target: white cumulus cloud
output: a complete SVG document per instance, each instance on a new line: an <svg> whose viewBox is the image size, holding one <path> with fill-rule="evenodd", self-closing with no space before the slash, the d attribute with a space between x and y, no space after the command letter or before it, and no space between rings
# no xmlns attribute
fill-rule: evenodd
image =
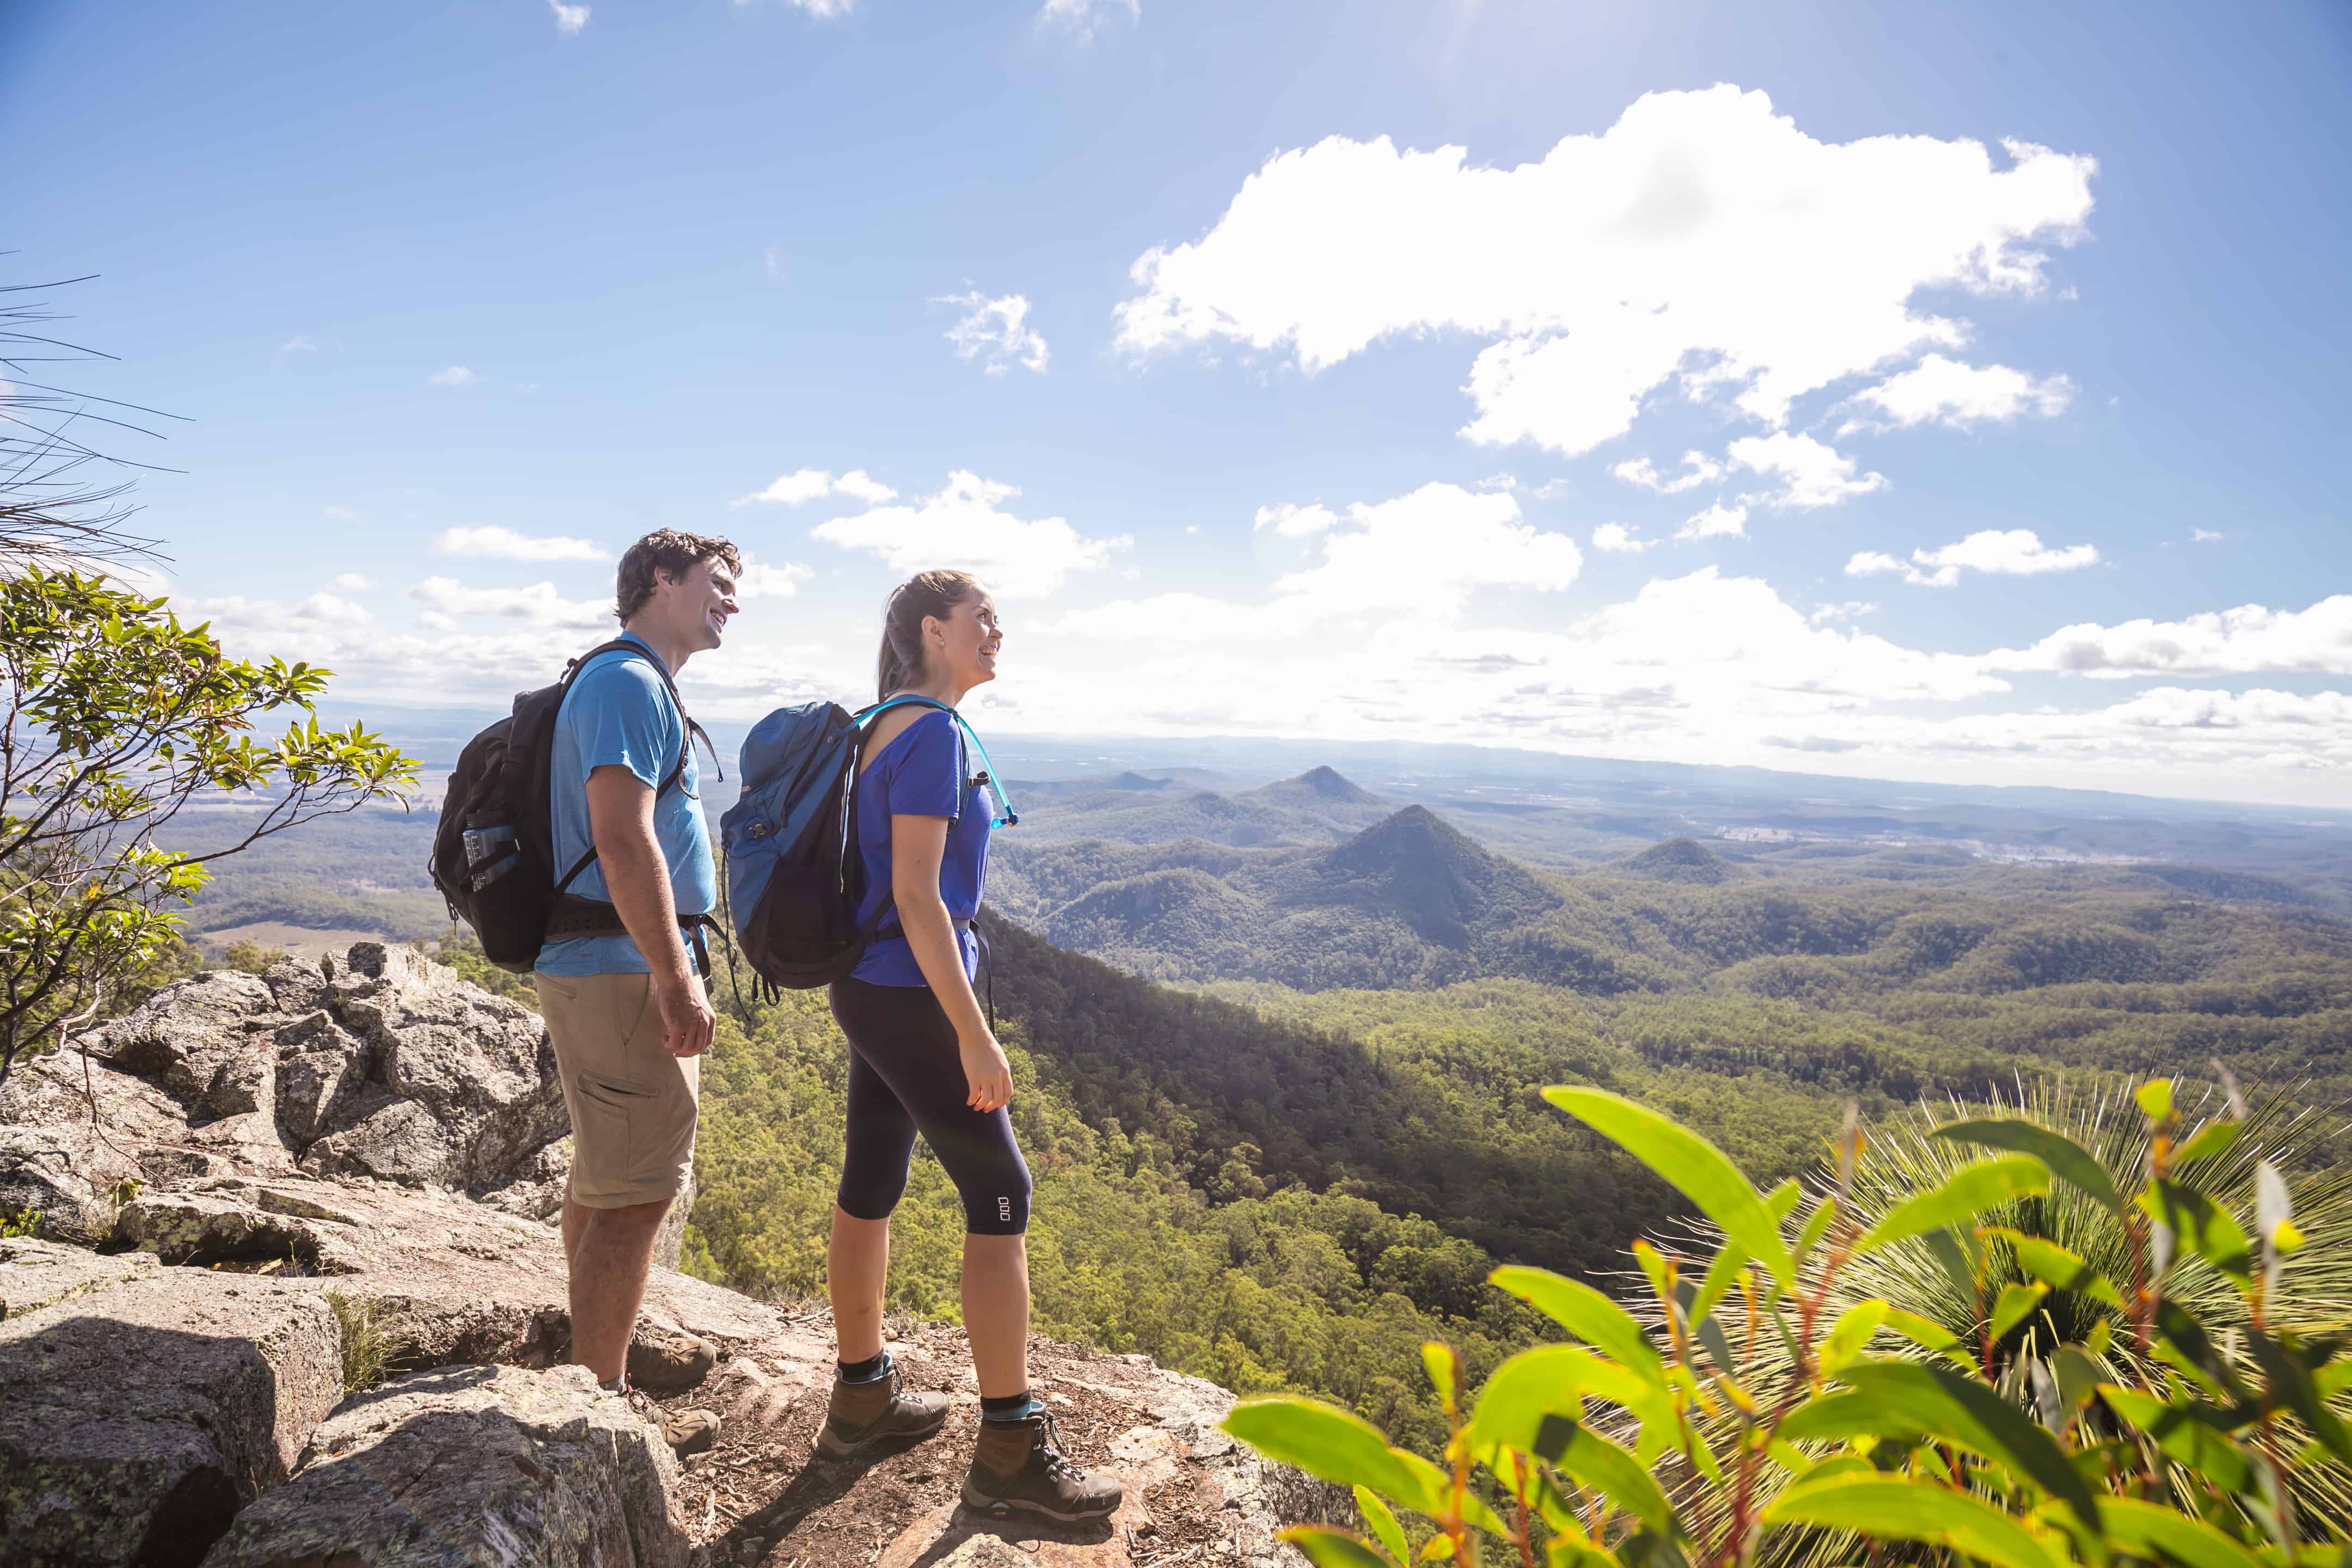
<svg viewBox="0 0 2352 1568"><path fill-rule="evenodd" d="M762 597L789 597L797 595L799 584L814 577L814 569L801 563L789 562L772 563L758 561L749 552L741 554L742 567L736 578L736 595L740 602Z"/></svg>
<svg viewBox="0 0 2352 1568"><path fill-rule="evenodd" d="M610 603L563 600L553 584L546 582L518 588L475 588L446 577L435 576L425 580L408 590L408 596L427 606L426 624L445 626L454 624L453 617L463 616L518 618L540 627L590 627L605 626L613 617Z"/></svg>
<svg viewBox="0 0 2352 1568"><path fill-rule="evenodd" d="M1386 336L1453 330L1493 340L1469 369L1470 438L1581 452L1630 429L1648 395L1677 376L1694 395L1728 390L1743 413L1777 428L1795 397L1928 349L1958 347L1969 325L1912 304L1924 289L2024 294L2043 288L2049 245L2073 244L2091 209L2092 159L2012 142L2000 160L1977 141L1890 135L1833 144L1807 136L1759 93L1723 87L1643 96L1603 135L1566 137L1539 162L1507 169L1475 165L1460 146L1422 152L1339 137L1276 155L1249 178L1203 238L1149 251L1131 268L1137 292L1118 308L1118 342L1133 353L1222 339L1290 354L1309 373L1335 364Z"/></svg>
<svg viewBox="0 0 2352 1568"><path fill-rule="evenodd" d="M2052 418L2067 408L2076 388L2063 374L2038 379L2003 365L1972 366L1931 352L1915 366L1856 395L1853 401L1877 411L1875 419L1856 418L1843 427L1845 432L1874 424L1906 427L1935 422L1963 429L1983 423L2010 423L2025 414Z"/></svg>
<svg viewBox="0 0 2352 1568"><path fill-rule="evenodd" d="M454 527L436 536L432 546L436 554L537 562L593 562L610 559L609 552L591 541L562 536L532 537L501 526Z"/></svg>
<svg viewBox="0 0 2352 1568"><path fill-rule="evenodd" d="M781 476L763 490L740 498L730 504L740 506L754 502L796 505L838 493L873 507L896 499L896 490L872 479L864 469L852 469L836 478L826 471L811 468L803 468Z"/></svg>
<svg viewBox="0 0 2352 1568"><path fill-rule="evenodd" d="M434 386L457 387L475 385L484 380L480 374L461 364L454 364L433 373L426 377L427 384Z"/></svg>
<svg viewBox="0 0 2352 1568"><path fill-rule="evenodd" d="M2335 595L2297 612L2249 605L2168 622L2139 618L2111 626L2087 623L2062 628L2026 648L1997 650L1981 660L1985 668L2006 670L2042 670L2108 679L2141 676L2217 676L2273 672L2352 674L2352 595Z"/></svg>
<svg viewBox="0 0 2352 1568"><path fill-rule="evenodd" d="M1591 542L1596 550L1609 553L1639 553L1655 546L1660 541L1638 539L1622 523L1612 521L1597 526L1591 534Z"/></svg>
<svg viewBox="0 0 2352 1568"><path fill-rule="evenodd" d="M1047 368L1050 350L1044 337L1026 324L1031 302L1018 293L992 299L976 290L962 295L944 297L936 302L955 305L967 312L945 334L960 359L982 362L986 374L1002 375L1015 363L1042 374Z"/></svg>
<svg viewBox="0 0 2352 1568"><path fill-rule="evenodd" d="M811 536L843 547L874 552L896 571L910 573L933 567L958 567L974 572L1001 598L1023 598L1053 594L1071 576L1108 567L1112 552L1131 544L1131 537L1084 538L1063 518L1022 519L999 505L1020 493L1015 487L987 480L967 471L956 470L943 489L914 505L884 506L818 525Z"/></svg>
<svg viewBox="0 0 2352 1568"><path fill-rule="evenodd" d="M1318 502L1310 504L1284 503L1259 507L1255 515L1255 527L1258 530L1270 530L1282 536L1303 537L1320 532L1335 525L1339 521L1337 515Z"/></svg>
<svg viewBox="0 0 2352 1568"><path fill-rule="evenodd" d="M341 594L362 592L369 590L373 584L369 578L358 573L345 573L333 577L329 585L331 590Z"/></svg>
<svg viewBox="0 0 2352 1568"><path fill-rule="evenodd" d="M584 28L591 17L591 7L585 5L569 5L561 0L548 0L560 35L567 37L575 36Z"/></svg>
<svg viewBox="0 0 2352 1568"><path fill-rule="evenodd" d="M1908 563L1883 552L1860 552L1850 557L1845 568L1846 575L1900 574L1911 584L1948 588L1957 585L1964 571L2009 575L2031 575L2078 570L2096 563L2101 559L2095 547L2087 543L2063 547L2044 546L2035 532L2027 529L1976 531L1958 542L1932 550L1914 550Z"/></svg>
<svg viewBox="0 0 2352 1568"><path fill-rule="evenodd" d="M1784 485L1779 491L1742 496L1742 500L1761 502L1780 508L1816 509L1883 489L1888 484L1884 476L1874 472L1857 475L1857 461L1808 436L1783 431L1762 437L1743 437L1731 443L1726 455L1735 467L1779 478Z"/></svg>
<svg viewBox="0 0 2352 1568"><path fill-rule="evenodd" d="M1723 536L1744 537L1748 512L1746 504L1727 505L1718 501L1687 519L1675 536L1678 540L1696 540Z"/></svg>
<svg viewBox="0 0 2352 1568"><path fill-rule="evenodd" d="M1139 0L1045 0L1035 18L1040 28L1066 32L1082 42L1088 42L1106 26L1111 13L1121 13L1131 25L1139 20Z"/></svg>
<svg viewBox="0 0 2352 1568"><path fill-rule="evenodd" d="M1679 493L1722 478L1725 470L1721 463L1695 449L1683 455L1681 474L1670 476L1660 473L1647 456L1615 464L1611 471L1622 480L1665 494Z"/></svg>

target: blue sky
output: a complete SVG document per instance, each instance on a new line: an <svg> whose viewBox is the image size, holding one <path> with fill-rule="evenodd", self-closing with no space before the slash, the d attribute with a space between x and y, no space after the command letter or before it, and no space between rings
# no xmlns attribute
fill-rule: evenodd
<svg viewBox="0 0 2352 1568"><path fill-rule="evenodd" d="M687 672L697 708L736 717L813 694L862 695L880 596L912 564L971 563L995 583L1013 637L1005 678L975 703L1005 730L1421 738L1889 776L2336 803L2352 753L2352 564L2338 479L2352 321L2340 283L2352 223L2352 15L2342 6L1654 5L992 3L475 0L386 7L148 6L126 13L30 0L0 11L0 132L15 150L0 212L15 281L100 274L58 296L73 334L122 359L73 369L71 384L188 416L123 454L170 467L142 485L170 584L241 650L312 657L354 698L480 702L547 677L594 634L614 552L655 525L730 534L762 568L730 646Z"/></svg>

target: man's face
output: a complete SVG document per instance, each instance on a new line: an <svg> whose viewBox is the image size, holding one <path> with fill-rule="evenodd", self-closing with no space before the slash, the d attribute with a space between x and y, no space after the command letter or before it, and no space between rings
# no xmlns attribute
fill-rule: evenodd
<svg viewBox="0 0 2352 1568"><path fill-rule="evenodd" d="M656 573L657 592L665 601L667 620L675 637L695 651L713 649L720 647L727 621L738 611L734 575L723 563L715 559L698 563L681 577L674 580Z"/></svg>

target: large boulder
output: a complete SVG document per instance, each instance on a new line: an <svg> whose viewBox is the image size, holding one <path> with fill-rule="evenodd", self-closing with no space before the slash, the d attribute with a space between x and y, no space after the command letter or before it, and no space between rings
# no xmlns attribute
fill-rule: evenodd
<svg viewBox="0 0 2352 1568"><path fill-rule="evenodd" d="M64 1050L18 1063L0 1094L0 1206L40 1215L40 1233L92 1246L111 1233L117 1210L141 1188L178 1189L226 1174L361 1177L490 1199L508 1212L540 1219L556 1212L568 1170L568 1124L544 1025L529 1009L481 991L408 948L363 942L314 964L284 962L260 976L226 970L166 986L132 1013L79 1035Z"/></svg>
<svg viewBox="0 0 2352 1568"><path fill-rule="evenodd" d="M169 1264L278 1267L295 1288L331 1292L371 1316L400 1369L425 1368L458 1363L502 1363L543 1368L561 1357L569 1341L567 1271L558 1231L446 1192L355 1178L331 1181L296 1174L212 1177L184 1190L151 1192L123 1207L113 1237ZM724 1347L773 1341L787 1329L782 1314L732 1292L657 1266L648 1283L643 1332L658 1340L686 1333Z"/></svg>
<svg viewBox="0 0 2352 1568"><path fill-rule="evenodd" d="M344 1563L384 1568L489 1563L517 1568L686 1568L689 1539L673 1500L677 1464L658 1433L615 1396L601 1394L587 1369L567 1366L540 1373L507 1367L463 1367L413 1374L351 1399L314 1433L293 1479L242 1512L204 1562L206 1568L280 1568Z"/></svg>
<svg viewBox="0 0 2352 1568"><path fill-rule="evenodd" d="M287 1479L313 1430L342 1396L341 1346L333 1311L315 1291L268 1279L190 1269L156 1269L150 1263L110 1280L84 1274L80 1290L0 1324L0 1560L16 1568L165 1568L195 1563L240 1508ZM56 1288L57 1259L20 1255L0 1265L0 1296L19 1291L18 1276L49 1276L45 1289Z"/></svg>

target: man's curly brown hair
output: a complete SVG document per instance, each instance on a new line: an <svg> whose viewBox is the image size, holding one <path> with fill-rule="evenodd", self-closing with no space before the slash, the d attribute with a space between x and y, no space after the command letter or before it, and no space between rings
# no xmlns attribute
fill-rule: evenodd
<svg viewBox="0 0 2352 1568"><path fill-rule="evenodd" d="M656 572L667 574L674 580L680 579L700 563L712 560L723 564L730 574L740 574L741 563L739 549L725 538L702 536L664 528L643 536L624 553L616 573L615 616L624 625L641 609L655 591Z"/></svg>

